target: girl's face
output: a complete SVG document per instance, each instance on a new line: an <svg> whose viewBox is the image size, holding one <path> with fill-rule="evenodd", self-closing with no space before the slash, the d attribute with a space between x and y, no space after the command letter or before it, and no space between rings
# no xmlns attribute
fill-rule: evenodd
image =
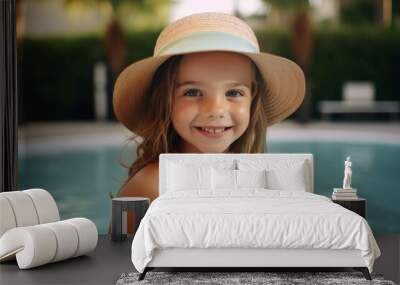
<svg viewBox="0 0 400 285"><path fill-rule="evenodd" d="M250 117L252 70L250 59L243 55L229 52L216 51L187 54L181 60L177 77L176 87L174 93L172 115L172 122L176 131L183 140L180 151L188 153L221 153L227 150L231 144L243 134L248 126Z"/></svg>

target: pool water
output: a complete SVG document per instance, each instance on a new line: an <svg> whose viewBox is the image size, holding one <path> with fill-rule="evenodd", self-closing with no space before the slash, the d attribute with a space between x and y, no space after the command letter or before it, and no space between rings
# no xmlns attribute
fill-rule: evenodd
<svg viewBox="0 0 400 285"><path fill-rule="evenodd" d="M351 156L352 164L352 187L358 189L358 195L367 199L367 219L374 233L383 234L400 233L400 144L382 144L338 142L274 141L268 143L268 153L312 153L314 157L314 193L330 197L334 187L341 187L344 173L344 161L347 156ZM19 189L40 188L48 190L54 196L60 211L61 220L77 217L85 217L92 220L97 226L99 233L106 233L111 219L111 201L107 192L116 193L126 176L127 170L121 166L118 161L121 154L121 148L106 146L91 149L71 150L48 153L30 153L19 156ZM124 163L129 164L133 159L134 150L128 152L125 148L122 154Z"/></svg>

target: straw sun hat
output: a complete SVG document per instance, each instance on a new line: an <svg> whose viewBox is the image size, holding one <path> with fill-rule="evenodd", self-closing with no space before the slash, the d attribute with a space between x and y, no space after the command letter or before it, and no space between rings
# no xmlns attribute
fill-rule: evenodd
<svg viewBox="0 0 400 285"><path fill-rule="evenodd" d="M132 64L125 68L118 77L115 83L113 97L113 105L115 114L118 120L134 133L141 135L140 131L142 119L137 117L140 109L147 108L152 106L140 106L142 101L140 99L146 92L158 67L172 55L206 51L228 51L240 53L249 57L258 67L267 85L269 92L265 106L267 126L274 124L288 117L299 107L303 100L305 92L305 80L303 72L297 64L285 58L270 54L260 52L257 39L252 29L243 21L232 15L214 12L206 12L189 15L176 21L165 27L158 37L152 57L148 57Z"/></svg>

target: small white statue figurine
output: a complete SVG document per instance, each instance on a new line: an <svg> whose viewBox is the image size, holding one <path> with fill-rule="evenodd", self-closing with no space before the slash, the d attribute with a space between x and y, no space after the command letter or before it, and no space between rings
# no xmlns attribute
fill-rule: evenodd
<svg viewBox="0 0 400 285"><path fill-rule="evenodd" d="M347 157L345 163L344 179L343 182L343 189L352 189L351 186L351 180L352 172L351 168L352 162L350 161L350 157Z"/></svg>

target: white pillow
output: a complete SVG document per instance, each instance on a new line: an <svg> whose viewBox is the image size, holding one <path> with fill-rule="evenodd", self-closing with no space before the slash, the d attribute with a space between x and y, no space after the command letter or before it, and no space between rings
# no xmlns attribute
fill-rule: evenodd
<svg viewBox="0 0 400 285"><path fill-rule="evenodd" d="M260 170L236 170L237 178L237 187L240 188L268 188L266 171L267 170L264 169Z"/></svg>
<svg viewBox="0 0 400 285"><path fill-rule="evenodd" d="M236 190L237 186L236 185L236 170L228 169L219 169L212 167L212 188L215 190L221 189L225 189Z"/></svg>
<svg viewBox="0 0 400 285"><path fill-rule="evenodd" d="M306 191L307 187L307 183L306 178L304 164L298 164L295 168L291 168L283 170L272 169L267 171L268 189L281 190L302 191Z"/></svg>
<svg viewBox="0 0 400 285"><path fill-rule="evenodd" d="M261 170L240 170L220 169L212 168L212 173L213 189L216 190L236 190L242 188L267 188L267 178L265 169Z"/></svg>
<svg viewBox="0 0 400 285"><path fill-rule="evenodd" d="M310 189L308 180L309 174L308 161L304 160L278 159L271 159L267 160L257 159L251 160L241 159L237 161L239 170L256 170L264 168L266 169L266 173L267 187L265 188L276 190L306 191L306 189Z"/></svg>
<svg viewBox="0 0 400 285"><path fill-rule="evenodd" d="M180 191L198 189L211 189L211 166L189 166L189 167L182 165L170 162L167 167L168 167L167 187L168 191Z"/></svg>

